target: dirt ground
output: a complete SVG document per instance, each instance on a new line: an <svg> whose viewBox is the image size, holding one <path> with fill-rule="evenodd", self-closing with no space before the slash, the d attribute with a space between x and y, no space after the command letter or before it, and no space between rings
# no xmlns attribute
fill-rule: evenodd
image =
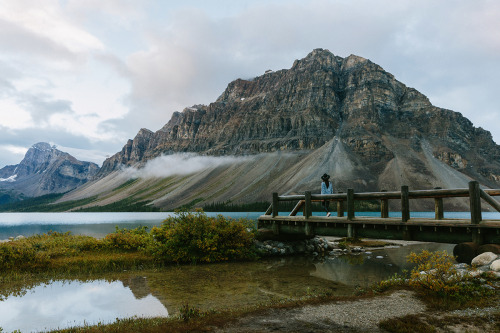
<svg viewBox="0 0 500 333"><path fill-rule="evenodd" d="M408 315L418 315L425 319L430 317L438 320L447 316L463 316L476 317L485 313L482 309L476 309L470 310L466 313L446 312L435 313L427 311L426 306L411 291L401 290L388 295L352 301L340 301L318 305L312 305L291 309L271 309L261 314L241 317L237 321L214 331L221 333L266 332L283 332L322 333L331 332L350 333L367 332L380 333L388 331L378 328L379 322L392 318L402 317ZM435 332L497 332L495 322L487 323L478 327L471 325L466 318L459 323L451 323L444 327L435 327ZM487 311L499 313L500 305ZM421 329L416 332L423 332Z"/></svg>

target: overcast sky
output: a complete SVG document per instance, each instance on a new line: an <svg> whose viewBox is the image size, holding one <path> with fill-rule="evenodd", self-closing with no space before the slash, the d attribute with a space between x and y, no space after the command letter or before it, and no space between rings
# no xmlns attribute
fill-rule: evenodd
<svg viewBox="0 0 500 333"><path fill-rule="evenodd" d="M403 83L424 93L434 105L460 112L478 126L491 132L495 141L500 144L500 2L495 0L418 0L313 0L309 1L277 0L185 0L181 1L137 0L1 0L0 5L0 166L19 163L30 146L39 141L49 142L81 159L102 163L105 157L115 153L143 127L155 131L168 122L173 112L195 104L207 104L216 100L230 81L239 78L250 78L263 74L265 70L290 68L294 60L304 57L315 48L324 48L341 57L356 54L377 63Z"/></svg>

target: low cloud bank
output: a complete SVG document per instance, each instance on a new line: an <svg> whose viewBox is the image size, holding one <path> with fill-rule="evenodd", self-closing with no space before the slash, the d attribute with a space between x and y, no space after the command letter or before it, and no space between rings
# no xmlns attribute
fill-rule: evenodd
<svg viewBox="0 0 500 333"><path fill-rule="evenodd" d="M223 157L203 156L192 153L177 153L179 154L167 155L163 155L147 162L143 168L138 168L130 167L124 170L125 174L128 178L164 178L175 175L185 175L220 166L230 164L245 162L250 157L221 156Z"/></svg>

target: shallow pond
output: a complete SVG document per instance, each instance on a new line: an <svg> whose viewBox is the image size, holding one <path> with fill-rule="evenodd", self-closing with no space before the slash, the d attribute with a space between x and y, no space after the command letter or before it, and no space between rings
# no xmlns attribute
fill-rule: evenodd
<svg viewBox="0 0 500 333"><path fill-rule="evenodd" d="M256 262L230 263L190 266L173 266L157 271L139 271L110 274L83 279L56 279L49 281L31 281L30 286L0 286L0 295L4 296L0 304L0 326L7 332L19 329L23 332L60 328L89 324L112 322L119 318L135 316L161 316L176 315L180 307L185 304L205 310L242 307L285 298L298 298L309 294L326 293L337 295L352 295L358 286L366 287L410 267L405 258L411 252L417 252L423 249L452 251L454 245L428 243L373 251L356 255L326 258L294 257L267 259Z"/></svg>

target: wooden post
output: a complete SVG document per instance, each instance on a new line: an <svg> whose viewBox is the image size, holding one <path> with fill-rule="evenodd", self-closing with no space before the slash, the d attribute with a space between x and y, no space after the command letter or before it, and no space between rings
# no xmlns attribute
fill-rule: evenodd
<svg viewBox="0 0 500 333"><path fill-rule="evenodd" d="M341 199L337 201L337 217L343 217L344 215L344 201ZM344 193L342 192L337 192L340 193Z"/></svg>
<svg viewBox="0 0 500 333"><path fill-rule="evenodd" d="M350 238L357 238L356 230L354 225L352 224L348 224L347 227L347 237Z"/></svg>
<svg viewBox="0 0 500 333"><path fill-rule="evenodd" d="M310 191L306 191L305 194L305 200L304 215L306 219L310 217L312 214L311 196L311 192Z"/></svg>
<svg viewBox="0 0 500 333"><path fill-rule="evenodd" d="M410 218L409 199L409 190L408 186L404 185L402 186L401 187L401 204L402 222L407 222Z"/></svg>
<svg viewBox="0 0 500 333"><path fill-rule="evenodd" d="M381 199L381 218L388 218L389 216L389 212L388 199ZM387 192L387 190L381 190L381 192Z"/></svg>
<svg viewBox="0 0 500 333"><path fill-rule="evenodd" d="M481 192L479 184L477 181L470 181L469 184L470 212L471 210L471 224L478 224L482 221L481 204ZM472 242L480 246L483 242L483 235L481 234L479 229L472 229Z"/></svg>
<svg viewBox="0 0 500 333"><path fill-rule="evenodd" d="M313 230L312 226L309 222L305 222L304 231L306 236L313 236Z"/></svg>
<svg viewBox="0 0 500 333"><path fill-rule="evenodd" d="M478 224L482 221L481 206L480 190L479 183L476 181L470 181L469 184L470 209L471 215L471 223L474 224Z"/></svg>
<svg viewBox="0 0 500 333"><path fill-rule="evenodd" d="M435 198L435 219L437 220L441 220L444 218L444 214L443 209L444 211L443 204L443 199L441 198ZM441 187L436 187L433 189L441 189Z"/></svg>
<svg viewBox="0 0 500 333"><path fill-rule="evenodd" d="M279 235L279 226L277 222L278 221L273 221L272 224L272 230L274 235Z"/></svg>
<svg viewBox="0 0 500 333"><path fill-rule="evenodd" d="M352 189L348 189L347 192L347 219L350 220L354 219L355 215L354 198L354 190Z"/></svg>
<svg viewBox="0 0 500 333"><path fill-rule="evenodd" d="M277 216L279 211L278 206L279 201L278 198L278 193L274 192L273 191L272 198L272 216L273 218Z"/></svg>

